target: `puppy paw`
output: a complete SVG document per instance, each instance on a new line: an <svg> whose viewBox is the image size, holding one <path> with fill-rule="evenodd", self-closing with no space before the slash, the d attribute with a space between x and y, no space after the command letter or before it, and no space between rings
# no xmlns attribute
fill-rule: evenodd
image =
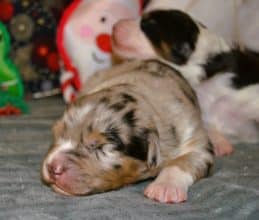
<svg viewBox="0 0 259 220"><path fill-rule="evenodd" d="M178 167L177 166L173 166L171 167L167 167L162 170L155 181L153 182L145 189L144 194L147 197L153 200L163 203L179 203L183 202L187 200L187 194L189 186L193 184L193 180L192 176L188 173L182 170Z"/></svg>
<svg viewBox="0 0 259 220"><path fill-rule="evenodd" d="M216 156L224 156L232 154L234 150L233 146L229 143L223 142L221 143L214 144L214 152Z"/></svg>
<svg viewBox="0 0 259 220"><path fill-rule="evenodd" d="M226 137L215 129L209 129L208 133L212 143L214 152L216 156L223 156L232 154L234 150L234 148L233 146Z"/></svg>
<svg viewBox="0 0 259 220"><path fill-rule="evenodd" d="M153 182L145 189L144 194L144 195L150 199L157 201L161 203L179 203L183 202L187 200L187 190L186 190L179 186L175 186L171 184L163 183L159 183Z"/></svg>

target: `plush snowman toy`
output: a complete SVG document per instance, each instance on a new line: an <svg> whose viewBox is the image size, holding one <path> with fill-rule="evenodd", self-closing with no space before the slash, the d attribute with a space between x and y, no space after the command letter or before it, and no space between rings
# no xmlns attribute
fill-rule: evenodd
<svg viewBox="0 0 259 220"><path fill-rule="evenodd" d="M68 103L73 101L81 87L88 77L98 71L109 67L112 65L111 52L111 33L114 24L121 19L126 19L135 18L140 15L142 6L142 0L74 0L69 7L65 10L60 23L57 34L57 44L61 59L61 87L64 99Z"/></svg>

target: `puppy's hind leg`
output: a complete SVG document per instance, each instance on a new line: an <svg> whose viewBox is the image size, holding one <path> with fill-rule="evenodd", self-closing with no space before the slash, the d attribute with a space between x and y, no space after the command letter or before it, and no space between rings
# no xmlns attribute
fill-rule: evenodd
<svg viewBox="0 0 259 220"><path fill-rule="evenodd" d="M233 153L234 149L233 145L228 140L223 134L216 129L211 128L209 129L208 130L208 134L213 145L214 152L216 156L222 156L229 155Z"/></svg>
<svg viewBox="0 0 259 220"><path fill-rule="evenodd" d="M178 157L173 160L168 162L164 168L161 171L157 178L146 188L144 193L146 197L157 201L163 203L179 203L183 202L187 199L187 195L188 189L194 182L208 174L208 171L213 161L212 155L208 152L200 152L190 152Z"/></svg>

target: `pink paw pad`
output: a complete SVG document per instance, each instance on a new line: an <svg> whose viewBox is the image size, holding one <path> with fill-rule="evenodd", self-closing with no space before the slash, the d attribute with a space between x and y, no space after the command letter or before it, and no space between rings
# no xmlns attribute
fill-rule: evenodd
<svg viewBox="0 0 259 220"><path fill-rule="evenodd" d="M230 144L224 143L220 143L222 144L215 144L214 147L214 152L216 156L221 156L228 155L232 154L234 150L232 145Z"/></svg>
<svg viewBox="0 0 259 220"><path fill-rule="evenodd" d="M161 203L179 203L183 202L187 200L187 191L181 188L182 187L173 186L163 183L152 183L145 189L144 194L145 196L153 200L157 201Z"/></svg>
<svg viewBox="0 0 259 220"><path fill-rule="evenodd" d="M215 129L209 129L208 132L210 139L212 143L214 152L216 156L221 156L228 155L232 153L233 153L234 149L233 145L230 142L226 137Z"/></svg>

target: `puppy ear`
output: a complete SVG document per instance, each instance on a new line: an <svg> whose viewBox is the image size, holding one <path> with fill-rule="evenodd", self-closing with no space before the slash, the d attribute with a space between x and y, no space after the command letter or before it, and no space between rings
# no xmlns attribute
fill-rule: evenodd
<svg viewBox="0 0 259 220"><path fill-rule="evenodd" d="M158 133L156 130L152 130L149 134L148 139L148 148L147 163L149 168L154 168L158 167L161 161L160 145Z"/></svg>

